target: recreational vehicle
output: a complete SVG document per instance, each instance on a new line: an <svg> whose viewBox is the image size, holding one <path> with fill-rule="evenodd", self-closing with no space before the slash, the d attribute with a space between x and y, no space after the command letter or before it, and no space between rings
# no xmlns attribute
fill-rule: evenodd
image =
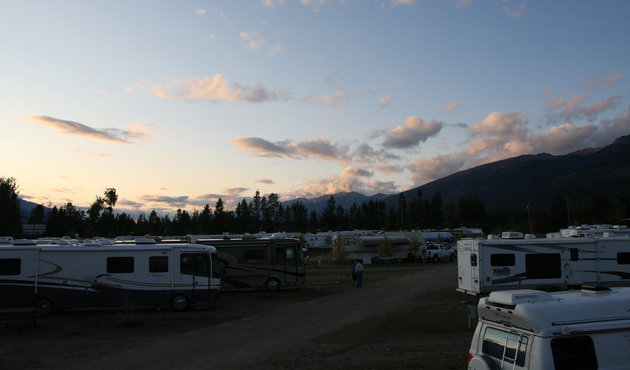
<svg viewBox="0 0 630 370"><path fill-rule="evenodd" d="M35 307L40 314L50 313L53 309L136 305L134 306L165 306L170 304L175 310L184 310L195 305L212 303L218 298L221 286L216 251L213 247L190 244L156 245L145 244L73 246L44 246L33 244L4 246L0 250L0 308L16 308Z"/></svg>
<svg viewBox="0 0 630 370"><path fill-rule="evenodd" d="M215 247L218 252L223 288L225 290L250 289L264 289L271 292L277 291L282 287L293 287L305 284L305 260L301 245L297 239L268 238L262 239L252 238L230 239L197 239L193 237L193 242Z"/></svg>
<svg viewBox="0 0 630 370"><path fill-rule="evenodd" d="M545 288L562 289L587 283L595 283L611 286L630 286L630 237L620 238L551 238L529 239L463 239L458 242L457 250L458 268L458 290L472 295L486 294L496 290L531 288ZM519 236L505 233L505 237Z"/></svg>
<svg viewBox="0 0 630 370"><path fill-rule="evenodd" d="M630 313L628 309L630 300L630 288L585 287L581 290L550 293L537 290L518 290L494 292L480 300L478 305L479 319L471 343L468 356L468 370L512 369L551 369L562 370L585 369L630 369Z"/></svg>

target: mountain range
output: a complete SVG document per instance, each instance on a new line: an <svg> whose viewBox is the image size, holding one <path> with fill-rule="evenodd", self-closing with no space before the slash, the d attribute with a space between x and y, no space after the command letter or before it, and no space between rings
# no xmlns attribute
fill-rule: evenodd
<svg viewBox="0 0 630 370"><path fill-rule="evenodd" d="M572 199L590 199L593 195L606 194L620 194L630 199L630 135L618 138L613 143L601 148L587 148L564 155L553 155L546 153L520 156L486 164L458 172L415 188L402 192L408 202L417 197L420 189L424 199L430 199L438 190L445 204L455 204L468 195L476 195L484 204L486 210L491 212L496 211L531 208L536 209L547 207L559 196L568 197ZM335 203L347 209L354 203L359 205L370 200L384 201L388 207L398 208L400 194L377 194L368 197L354 192L334 194ZM310 210L322 211L331 195L326 195L312 199L298 199L282 203L287 206L299 200Z"/></svg>
<svg viewBox="0 0 630 370"><path fill-rule="evenodd" d="M455 204L468 195L476 195L484 204L486 211L492 212L505 210L524 209L528 206L532 209L547 207L559 196L568 197L573 200L582 199L590 199L593 195L608 194L619 194L630 199L630 135L620 137L610 144L601 148L587 148L564 155L553 155L546 153L520 156L486 164L458 172L415 188L402 192L406 200L410 201L417 197L420 189L424 199L431 199L438 190L445 204ZM354 203L358 206L371 200L385 202L388 208L398 209L400 194L377 194L368 196L355 192L333 193L336 205L348 210ZM312 199L300 198L282 202L284 208L298 201L310 211L322 212L330 198L329 194ZM22 213L26 218L38 204L21 200Z"/></svg>

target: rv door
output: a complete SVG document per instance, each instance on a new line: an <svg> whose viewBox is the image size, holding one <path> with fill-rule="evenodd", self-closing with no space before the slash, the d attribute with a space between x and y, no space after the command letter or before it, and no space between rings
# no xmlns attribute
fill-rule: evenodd
<svg viewBox="0 0 630 370"><path fill-rule="evenodd" d="M189 252L181 251L179 258L180 264L179 285L182 290L189 292L193 301L200 301L207 300L210 296L210 271L211 273L209 253L205 252Z"/></svg>
<svg viewBox="0 0 630 370"><path fill-rule="evenodd" d="M283 267L284 280L288 283L293 283L297 282L298 268L298 258L297 251L295 246L275 246L274 250L275 258L275 265Z"/></svg>

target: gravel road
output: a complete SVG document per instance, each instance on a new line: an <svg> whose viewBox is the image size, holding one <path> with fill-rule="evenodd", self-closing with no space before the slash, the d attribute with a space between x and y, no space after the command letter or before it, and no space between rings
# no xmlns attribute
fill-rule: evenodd
<svg viewBox="0 0 630 370"><path fill-rule="evenodd" d="M332 295L301 303L293 304L256 315L187 333L158 338L154 341L137 344L123 351L77 364L73 363L49 364L60 368L95 369L191 369L231 369L260 368L266 359L273 359L285 353L302 349L309 344L309 340L354 323L381 316L394 312L420 296L434 290L455 287L457 265L445 264L438 268L422 269L394 279L371 283L367 275L365 287L351 289L341 294Z"/></svg>

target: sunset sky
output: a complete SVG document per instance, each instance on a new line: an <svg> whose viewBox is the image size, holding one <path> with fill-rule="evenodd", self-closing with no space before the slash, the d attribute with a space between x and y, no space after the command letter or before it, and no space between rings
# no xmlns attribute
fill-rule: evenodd
<svg viewBox="0 0 630 370"><path fill-rule="evenodd" d="M170 212L177 208L193 211L222 198L229 207L260 190L261 194L278 193L281 201L353 190L368 195L400 192L467 168L523 154L565 154L581 148L605 146L621 135L630 135L630 1L439 0L61 1L1 0L0 5L0 177L15 177L22 198L42 204L88 206L109 187L117 188L117 210Z"/></svg>

